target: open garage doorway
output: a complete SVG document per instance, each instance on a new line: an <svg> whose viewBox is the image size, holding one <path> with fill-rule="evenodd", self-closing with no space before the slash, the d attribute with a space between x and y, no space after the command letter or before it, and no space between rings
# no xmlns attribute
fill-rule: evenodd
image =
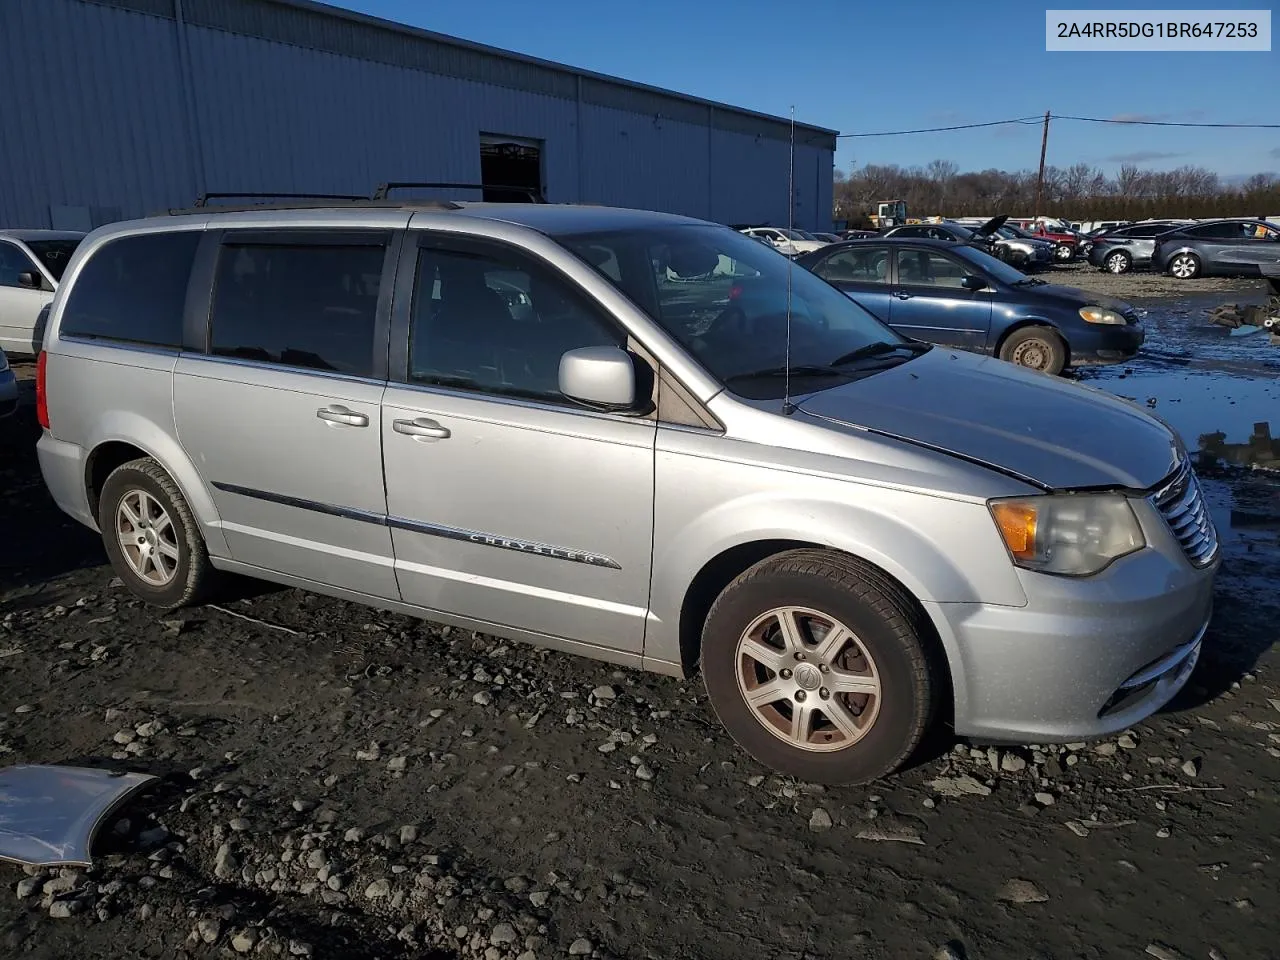
<svg viewBox="0 0 1280 960"><path fill-rule="evenodd" d="M542 156L542 141L494 134L480 134L481 181L483 186L483 199L488 202L529 202L543 199Z"/></svg>

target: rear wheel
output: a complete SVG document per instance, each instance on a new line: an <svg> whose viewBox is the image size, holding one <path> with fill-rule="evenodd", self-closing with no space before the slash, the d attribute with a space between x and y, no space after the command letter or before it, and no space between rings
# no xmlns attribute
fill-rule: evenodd
<svg viewBox="0 0 1280 960"><path fill-rule="evenodd" d="M1122 250L1118 250L1107 254L1104 261L1105 269L1112 274L1122 274L1128 272L1132 266L1132 259L1128 253Z"/></svg>
<svg viewBox="0 0 1280 960"><path fill-rule="evenodd" d="M100 494L98 520L108 558L119 577L134 594L154 606L171 609L194 603L209 590L215 576L199 528L187 503L170 476L151 458L140 458L117 467L106 479Z"/></svg>
<svg viewBox="0 0 1280 960"><path fill-rule="evenodd" d="M999 352L1000 359L1031 369L1055 375L1061 373L1066 363L1066 347L1060 337L1050 328L1041 326L1029 326L1015 331L1004 341Z"/></svg>
<svg viewBox="0 0 1280 960"><path fill-rule="evenodd" d="M702 659L705 684L714 710L732 737L759 762L785 774L816 783L863 783L892 773L913 754L934 718L945 669L929 644L926 620L902 589L877 569L831 551L808 549L787 552L760 562L733 581L716 600L704 625Z"/></svg>
<svg viewBox="0 0 1280 960"><path fill-rule="evenodd" d="M1073 255L1073 251L1072 247L1066 244L1055 246L1054 254L1058 261L1067 261L1071 259Z"/></svg>
<svg viewBox="0 0 1280 960"><path fill-rule="evenodd" d="M1178 279L1193 279L1201 273L1201 261L1195 254L1187 252L1174 255L1169 264L1169 274Z"/></svg>

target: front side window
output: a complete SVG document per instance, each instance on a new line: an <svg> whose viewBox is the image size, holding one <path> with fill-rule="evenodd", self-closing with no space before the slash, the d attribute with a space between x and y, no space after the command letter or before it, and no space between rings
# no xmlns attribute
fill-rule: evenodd
<svg viewBox="0 0 1280 960"><path fill-rule="evenodd" d="M1240 225L1236 223L1209 223L1190 228L1185 232L1190 236L1205 239L1239 239L1243 235Z"/></svg>
<svg viewBox="0 0 1280 960"><path fill-rule="evenodd" d="M28 241L27 245L56 282L60 281L72 256L82 240L53 239Z"/></svg>
<svg viewBox="0 0 1280 960"><path fill-rule="evenodd" d="M219 356L367 377L372 376L376 315L385 249L383 245L236 243L233 236L221 248L217 267L210 324L210 352Z"/></svg>
<svg viewBox="0 0 1280 960"><path fill-rule="evenodd" d="M766 400L783 396L783 374L788 365L788 320L790 316L790 367L797 377L796 390L824 389L846 379L875 371L846 365L850 353L879 343L893 350L892 363L910 359L913 354L896 349L908 342L818 276L727 228L692 224L661 224L650 227L591 234L563 234L553 238L594 268L605 248L621 269L621 279L609 279L719 380L740 396ZM890 362L879 354L877 368Z"/></svg>
<svg viewBox="0 0 1280 960"><path fill-rule="evenodd" d="M903 285L937 287L953 289L962 289L964 277L970 272L958 261L952 258L935 252L922 250L900 249L897 253L898 284Z"/></svg>
<svg viewBox="0 0 1280 960"><path fill-rule="evenodd" d="M182 345L184 307L192 262L202 234L198 231L142 233L108 241L95 251L77 273L62 314L60 334L176 348Z"/></svg>
<svg viewBox="0 0 1280 960"><path fill-rule="evenodd" d="M27 255L16 245L0 241L0 286L9 287L20 287L19 277L21 273L34 270L35 266Z"/></svg>
<svg viewBox="0 0 1280 960"><path fill-rule="evenodd" d="M591 346L624 346L624 333L564 277L508 247L487 246L462 249L423 247L419 254L410 331L408 379L413 382L558 403L570 403L559 389L559 362L566 351ZM598 256L597 268L607 276L619 266L608 250ZM744 244L759 246L743 236Z"/></svg>
<svg viewBox="0 0 1280 960"><path fill-rule="evenodd" d="M880 246L848 248L837 252L823 260L815 270L818 275L831 282L888 283L888 252L886 247Z"/></svg>

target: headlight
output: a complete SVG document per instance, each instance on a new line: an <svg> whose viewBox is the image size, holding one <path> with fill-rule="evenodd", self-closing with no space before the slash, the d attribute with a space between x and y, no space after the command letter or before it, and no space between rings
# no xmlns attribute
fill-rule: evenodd
<svg viewBox="0 0 1280 960"><path fill-rule="evenodd" d="M1126 321L1122 315L1112 310L1098 306L1089 305L1078 310L1080 317L1091 324L1125 325Z"/></svg>
<svg viewBox="0 0 1280 960"><path fill-rule="evenodd" d="M1001 536L1015 564L1034 571L1071 576L1087 576L1101 571L1116 559L1143 548L1145 539L1127 498L1119 494L1064 494L989 501L988 505Z"/></svg>

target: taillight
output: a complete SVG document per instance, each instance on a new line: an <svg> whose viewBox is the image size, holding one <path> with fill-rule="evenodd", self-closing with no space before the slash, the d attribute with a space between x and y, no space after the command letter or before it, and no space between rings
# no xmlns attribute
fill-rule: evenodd
<svg viewBox="0 0 1280 960"><path fill-rule="evenodd" d="M36 412L38 421L41 427L47 430L50 426L47 401L47 353L42 350L38 356L36 368Z"/></svg>
<svg viewBox="0 0 1280 960"><path fill-rule="evenodd" d="M731 287L727 298L731 301L739 299L742 295L743 289L740 284L736 284Z"/></svg>

